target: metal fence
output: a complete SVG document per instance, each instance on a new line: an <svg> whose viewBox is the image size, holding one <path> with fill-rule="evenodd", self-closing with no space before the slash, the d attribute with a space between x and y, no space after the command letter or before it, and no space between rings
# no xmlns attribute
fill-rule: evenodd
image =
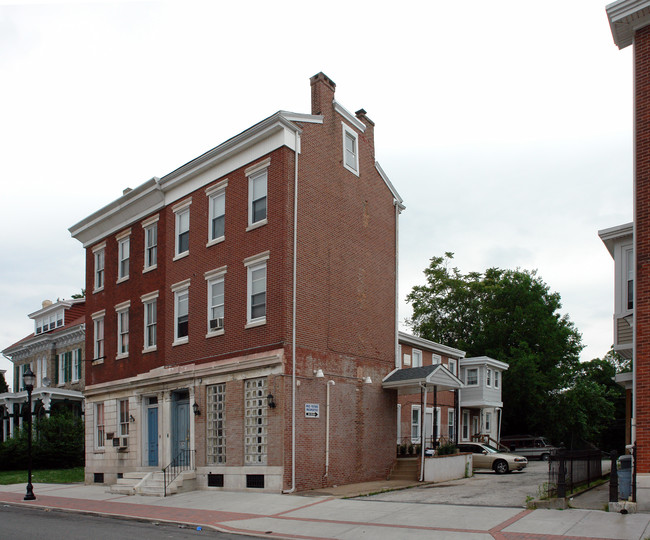
<svg viewBox="0 0 650 540"><path fill-rule="evenodd" d="M588 484L602 477L602 463L603 455L600 450L587 450L585 451L567 451L559 452L551 456L549 463L548 485L547 489L549 497L556 497L563 498L568 493L572 492L576 487L584 484Z"/></svg>

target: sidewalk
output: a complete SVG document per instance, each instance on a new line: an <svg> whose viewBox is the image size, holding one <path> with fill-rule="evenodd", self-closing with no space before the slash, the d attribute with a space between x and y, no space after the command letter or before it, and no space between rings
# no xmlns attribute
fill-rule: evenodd
<svg viewBox="0 0 650 540"><path fill-rule="evenodd" d="M212 527L218 530L275 538L330 539L357 539L432 538L450 540L520 540L569 538L574 539L625 539L642 540L650 535L650 514L622 514L591 510L525 510L514 508L402 503L338 498L334 496L312 494L305 496L244 492L198 491L162 498L108 494L105 486L34 484L35 501L24 502L25 484L0 486L0 504L33 506L111 516ZM357 486L346 487L350 492L378 486ZM390 482L378 482L386 487L392 487Z"/></svg>

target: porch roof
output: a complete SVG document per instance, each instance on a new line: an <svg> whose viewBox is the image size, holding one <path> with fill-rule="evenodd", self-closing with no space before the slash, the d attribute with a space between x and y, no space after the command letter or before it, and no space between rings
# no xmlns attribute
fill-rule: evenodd
<svg viewBox="0 0 650 540"><path fill-rule="evenodd" d="M388 389L396 389L399 395L419 393L421 387L426 387L431 391L434 387L440 391L460 389L465 386L460 379L453 374L443 364L436 364L421 367L396 369L390 373L383 379L382 384L383 388Z"/></svg>

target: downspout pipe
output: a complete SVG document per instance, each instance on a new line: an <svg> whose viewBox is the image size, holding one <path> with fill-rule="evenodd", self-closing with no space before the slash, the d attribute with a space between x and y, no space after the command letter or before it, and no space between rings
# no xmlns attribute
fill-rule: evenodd
<svg viewBox="0 0 650 540"><path fill-rule="evenodd" d="M427 388L426 384L421 384L421 386L424 390L423 404L422 406L420 418L421 430L421 464L420 477L419 481L422 482L424 478L424 459L425 455L424 448L424 440L426 411L427 397Z"/></svg>
<svg viewBox="0 0 650 540"><path fill-rule="evenodd" d="M326 399L326 443L325 466L325 472L324 477L328 477L329 471L330 442L330 387L335 385L335 381L331 380L327 382Z"/></svg>
<svg viewBox="0 0 650 540"><path fill-rule="evenodd" d="M295 134L294 165L294 197L293 220L293 250L292 273L292 393L291 422L292 427L291 444L291 488L283 493L292 493L296 491L296 393L297 388L296 383L296 311L297 286L296 282L297 274L297 245L298 201L298 162L300 139L299 134L296 130Z"/></svg>
<svg viewBox="0 0 650 540"><path fill-rule="evenodd" d="M395 331L394 348L395 368L401 368L401 358L398 358L399 344L399 265L399 222L400 204L398 200L394 199L393 203L395 208Z"/></svg>

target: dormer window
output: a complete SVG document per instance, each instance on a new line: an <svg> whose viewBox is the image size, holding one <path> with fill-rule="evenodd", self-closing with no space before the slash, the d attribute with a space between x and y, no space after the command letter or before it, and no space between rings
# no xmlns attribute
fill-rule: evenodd
<svg viewBox="0 0 650 540"><path fill-rule="evenodd" d="M35 333L36 335L44 333L64 326L64 310L62 309L53 313L40 317L35 320Z"/></svg>

